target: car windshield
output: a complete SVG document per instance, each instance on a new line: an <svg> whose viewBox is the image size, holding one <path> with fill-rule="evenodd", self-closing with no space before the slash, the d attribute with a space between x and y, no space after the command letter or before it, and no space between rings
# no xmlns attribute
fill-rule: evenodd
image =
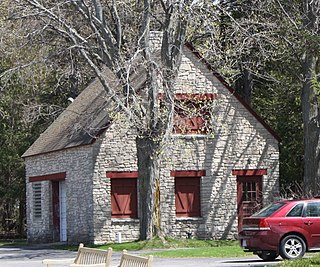
<svg viewBox="0 0 320 267"><path fill-rule="evenodd" d="M286 204L283 202L278 202L269 205L265 207L259 211L253 214L252 217L267 217L271 215L278 210L283 206Z"/></svg>

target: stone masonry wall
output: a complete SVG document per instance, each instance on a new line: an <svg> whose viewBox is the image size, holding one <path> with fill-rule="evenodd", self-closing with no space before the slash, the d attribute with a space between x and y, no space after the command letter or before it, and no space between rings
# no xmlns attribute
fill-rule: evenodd
<svg viewBox="0 0 320 267"><path fill-rule="evenodd" d="M267 169L267 174L263 178L263 191L265 204L271 201L279 195L279 156L278 143L275 139L231 93L212 74L203 64L199 62L189 50L185 50L185 56L182 62L180 75L177 85L177 93L206 93L215 93L217 97L212 106L214 131L211 136L172 136L172 142L167 148L168 153L164 155L162 166L163 179L162 200L166 213L162 215L162 226L169 235L185 237L187 232L202 238L233 238L237 231L237 186L236 177L231 174L233 169ZM206 176L201 178L201 203L202 219L181 219L175 218L174 197L174 177L169 177L170 170L206 170Z"/></svg>
<svg viewBox="0 0 320 267"><path fill-rule="evenodd" d="M210 135L173 135L161 162L161 194L162 230L166 235L185 238L188 234L194 237L220 239L233 238L237 231L237 187L236 176L232 175L232 169L267 169L267 174L263 178L264 203L272 201L278 194L279 160L278 142L265 128L232 94L190 51L186 49L182 62L180 75L176 87L176 93L197 94L212 93L218 96L212 103L213 116L212 121L214 132ZM111 219L110 194L110 180L106 178L106 171L137 171L135 136L130 129L130 125L123 124L124 119L119 125L115 124L104 134L101 145L95 144L96 162L94 176L94 199L95 243L112 242L117 241L118 233L121 233L122 241L131 241L139 238L139 220L131 220ZM205 170L207 175L201 178L201 218L175 218L174 177L170 177L170 170Z"/></svg>
<svg viewBox="0 0 320 267"><path fill-rule="evenodd" d="M135 140L135 136L132 132L129 126L124 119L120 122L112 125L104 134L102 140L103 140L102 144L95 143L95 148L96 162L95 166L93 187L94 203L94 217L95 243L113 242L117 242L120 234L123 241L131 241L139 239L139 219L119 219L111 218L111 186L110 179L106 177L106 172L118 171L137 171L137 164Z"/></svg>
<svg viewBox="0 0 320 267"><path fill-rule="evenodd" d="M53 241L52 208L52 195L51 182L47 181L42 181L42 214L41 218L34 218L33 209L32 182L31 184L28 179L31 176L40 176L62 172L66 172L65 185L66 183L67 207L67 239L69 243L92 242L93 236L93 223L92 212L93 208L92 195L92 173L93 169L92 156L92 148L88 146L75 148L48 154L40 155L36 157L27 157L25 160L26 169L27 207L27 222L28 228L27 230L28 242L33 243L47 243Z"/></svg>

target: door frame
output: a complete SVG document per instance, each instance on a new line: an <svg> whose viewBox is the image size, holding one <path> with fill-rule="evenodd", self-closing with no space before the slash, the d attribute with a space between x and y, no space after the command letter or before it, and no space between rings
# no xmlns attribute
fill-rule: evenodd
<svg viewBox="0 0 320 267"><path fill-rule="evenodd" d="M59 184L60 196L59 200L60 204L60 242L66 242L67 240L67 211L66 204L67 200L66 195L66 185L65 181L60 181Z"/></svg>
<svg viewBox="0 0 320 267"><path fill-rule="evenodd" d="M52 216L53 236L53 242L57 242L60 241L60 196L59 181L53 181L51 182L52 192Z"/></svg>
<svg viewBox="0 0 320 267"><path fill-rule="evenodd" d="M242 222L244 217L243 212L243 204L244 200L243 183L248 182L255 182L256 184L256 198L255 202L259 201L257 203L261 205L256 209L261 209L263 202L263 175L267 175L267 170L265 169L252 169L248 170L233 170L232 173L233 175L237 176L237 208L238 226L238 230L241 230L242 226Z"/></svg>
<svg viewBox="0 0 320 267"><path fill-rule="evenodd" d="M53 235L54 241L65 242L67 241L67 224L66 215L67 217L66 210L66 189L65 182L64 180L62 181L52 181L52 218L54 237Z"/></svg>
<svg viewBox="0 0 320 267"><path fill-rule="evenodd" d="M61 225L65 222L61 222L61 216L60 214L61 210L66 209L66 201L63 202L65 206L61 206L61 196L60 191L64 191L60 189L60 183L63 183L65 185L66 172L59 172L57 173L52 173L41 175L33 176L29 176L29 183L47 181L51 182L49 188L51 185L51 208L47 207L51 210L52 214L51 212L52 219L51 217L51 222L49 222L49 227L52 229L53 235L52 237L54 241L61 241L61 237L60 235L61 229ZM54 228L54 224L59 226L59 227L56 231ZM63 231L67 231L67 228L65 227ZM50 199L50 197L50 195L45 196ZM59 211L58 215L55 211L56 211L59 210ZM50 205L50 200L49 201L48 205ZM54 206L54 203L56 203L56 206ZM67 226L66 221L65 223ZM66 239L66 234L65 237Z"/></svg>

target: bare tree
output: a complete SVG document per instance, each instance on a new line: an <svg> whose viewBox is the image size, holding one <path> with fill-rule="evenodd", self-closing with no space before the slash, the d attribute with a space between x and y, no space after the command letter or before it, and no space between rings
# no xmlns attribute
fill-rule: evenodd
<svg viewBox="0 0 320 267"><path fill-rule="evenodd" d="M191 37L194 43L199 45L199 49L205 53L207 59L211 59L212 64L229 82L243 97L246 102L250 104L254 88L258 83L273 81L273 77L265 72L267 62L274 59L277 55L276 51L277 35L278 27L277 22L272 18L274 5L271 1L262 1L258 0L248 1L228 1L220 0L215 3L216 9L206 9L207 16L205 20L201 18L194 22L198 29Z"/></svg>
<svg viewBox="0 0 320 267"><path fill-rule="evenodd" d="M303 78L302 99L303 122L304 128L304 176L305 194L318 195L320 190L320 134L319 89L319 70L318 66L319 62L319 44L317 40L320 34L320 2L316 1L304 0L302 9L303 27L304 39L303 46L302 59L301 57Z"/></svg>
<svg viewBox="0 0 320 267"><path fill-rule="evenodd" d="M33 32L29 35L35 39L46 42L65 43L59 48L74 54L79 54L91 68L100 81L109 98L113 101L115 107L126 115L134 126L137 133L136 140L140 189L141 206L140 229L141 239L149 239L155 235L161 235L160 226L159 193L159 157L166 135L171 132L174 107L174 86L182 55L182 50L185 40L189 15L193 5L187 1L177 1L169 0L153 1L149 0L139 1L124 1L82 0L58 1L16 0L21 9L15 10L19 17L33 22ZM160 30L162 34L159 63L153 55L154 51L150 38L150 30ZM144 69L142 74L145 78L143 88L135 88L130 75L136 71L138 65ZM107 69L114 77L112 82L103 74ZM163 105L159 106L159 95L161 91L164 96Z"/></svg>

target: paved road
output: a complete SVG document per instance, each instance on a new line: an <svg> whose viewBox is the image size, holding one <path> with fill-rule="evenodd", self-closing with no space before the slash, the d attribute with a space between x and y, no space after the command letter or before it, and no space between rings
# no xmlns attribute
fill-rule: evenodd
<svg viewBox="0 0 320 267"><path fill-rule="evenodd" d="M69 258L75 258L76 252L65 251L35 246L29 247L0 247L0 267L47 267L42 264L42 260L46 258L56 259ZM194 267L198 266L219 267L239 267L250 266L252 267L277 265L282 260L278 260L273 262L263 262L258 257L252 256L236 258L174 258L176 259L168 258L154 258L153 267ZM112 267L118 266L121 254L120 252L113 252L111 264ZM67 263L63 264L55 265L52 267L68 267ZM141 251L137 252L131 252L134 253L141 253Z"/></svg>

